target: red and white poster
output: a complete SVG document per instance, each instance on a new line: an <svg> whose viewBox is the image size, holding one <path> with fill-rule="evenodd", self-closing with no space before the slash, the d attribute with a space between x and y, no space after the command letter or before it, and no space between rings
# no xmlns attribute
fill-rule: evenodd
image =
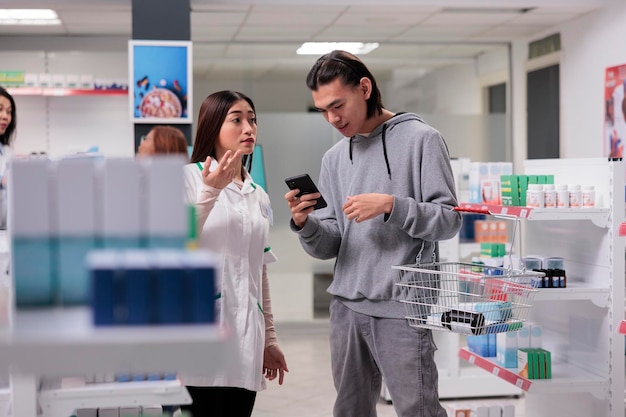
<svg viewBox="0 0 626 417"><path fill-rule="evenodd" d="M626 64L607 68L605 78L605 110L604 145L604 156L619 158L623 157L626 140Z"/></svg>

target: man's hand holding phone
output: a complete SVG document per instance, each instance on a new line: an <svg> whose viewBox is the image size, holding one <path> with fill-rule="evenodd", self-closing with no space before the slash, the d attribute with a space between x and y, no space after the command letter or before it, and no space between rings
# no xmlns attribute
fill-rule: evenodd
<svg viewBox="0 0 626 417"><path fill-rule="evenodd" d="M302 174L300 175L288 178L285 181L290 190L285 196L292 213L292 218L296 226L303 227L309 214L316 209L322 208L327 206L326 202L308 174Z"/></svg>

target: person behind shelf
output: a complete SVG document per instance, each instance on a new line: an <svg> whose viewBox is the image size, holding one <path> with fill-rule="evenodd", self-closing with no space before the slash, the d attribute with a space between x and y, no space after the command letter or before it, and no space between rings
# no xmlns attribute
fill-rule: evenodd
<svg viewBox="0 0 626 417"><path fill-rule="evenodd" d="M8 165L10 160L14 154L12 147L16 130L17 119L16 112L16 105L13 97L6 89L0 86L0 198L0 229L6 229L7 198L6 194Z"/></svg>
<svg viewBox="0 0 626 417"><path fill-rule="evenodd" d="M298 196L298 189L285 193L291 213L290 227L299 237L301 245L308 254L319 259L335 259L334 276L328 291L332 296L330 307L330 342L332 373L337 394L332 415L339 417L376 416L376 404L384 378L398 417L445 417L446 413L438 398L438 374L434 358L436 348L430 329L410 327L405 318L406 312L394 289L395 275L391 266L430 262L434 258L437 241L452 238L461 229L461 215L452 209L457 205L454 181L447 148L441 134L413 113L394 113L384 108L374 76L359 58L344 51L336 50L318 58L308 73L306 83L311 92L315 107L345 138L327 151L322 159L318 193ZM329 206L314 212L312 208L321 192Z"/></svg>
<svg viewBox="0 0 626 417"><path fill-rule="evenodd" d="M265 191L254 183L249 173L257 132L257 120L253 101L244 94L234 91L219 91L208 96L203 102L199 111L197 131L190 164L184 167L186 201L195 205L199 231L198 246L216 252L221 260L221 281L216 284L216 309L219 325L228 325L237 345L231 353L235 356L236 368L230 372L209 376L188 375L181 373L182 380L189 390L193 403L180 408L190 411L194 417L221 416L228 417L251 416L257 392L265 388L265 379L274 380L281 384L288 369L284 355L278 344L273 319L266 264L277 260L268 244L269 230L272 223L272 212L269 198Z"/></svg>
<svg viewBox="0 0 626 417"><path fill-rule="evenodd" d="M178 128L170 126L155 126L150 130L148 134L142 137L137 153L137 157L141 157L152 156L156 154L181 154L188 158L188 153L187 142L183 132Z"/></svg>

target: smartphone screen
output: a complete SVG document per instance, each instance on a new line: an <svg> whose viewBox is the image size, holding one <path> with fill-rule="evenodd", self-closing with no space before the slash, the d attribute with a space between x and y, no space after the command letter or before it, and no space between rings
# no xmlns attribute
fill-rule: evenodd
<svg viewBox="0 0 626 417"><path fill-rule="evenodd" d="M317 187L311 178L308 174L302 174L284 179L289 189L299 189L300 191L297 196L299 197L304 194L319 193L319 191ZM327 204L323 197L317 198L317 203L313 207L315 210L326 207Z"/></svg>

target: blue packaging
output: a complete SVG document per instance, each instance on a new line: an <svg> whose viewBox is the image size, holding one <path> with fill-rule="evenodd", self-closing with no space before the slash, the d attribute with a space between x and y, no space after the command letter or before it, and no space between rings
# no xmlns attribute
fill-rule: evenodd
<svg viewBox="0 0 626 417"><path fill-rule="evenodd" d="M211 253L207 251L196 251L184 253L183 260L185 271L185 301L185 321L192 323L213 323L215 320L215 286L217 258Z"/></svg>
<svg viewBox="0 0 626 417"><path fill-rule="evenodd" d="M179 251L169 250L153 250L150 255L156 282L155 292L157 309L156 314L156 322L160 324L178 324L183 323L183 287L184 273L179 255Z"/></svg>
<svg viewBox="0 0 626 417"><path fill-rule="evenodd" d="M125 292L124 299L127 312L127 323L133 325L144 325L149 324L151 320L150 313L151 296L150 289L151 272L148 257L145 251L137 250L125 250L123 257L123 267L125 272L124 283L124 288Z"/></svg>
<svg viewBox="0 0 626 417"><path fill-rule="evenodd" d="M94 325L99 326L111 325L115 324L115 300L118 253L111 251L96 250L89 253L86 261L90 276L90 297L91 301Z"/></svg>

